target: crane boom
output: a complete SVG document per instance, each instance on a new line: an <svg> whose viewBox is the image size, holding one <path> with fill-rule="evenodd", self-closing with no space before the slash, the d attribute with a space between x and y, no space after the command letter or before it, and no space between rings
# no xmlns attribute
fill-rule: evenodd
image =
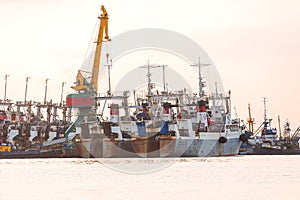
<svg viewBox="0 0 300 200"><path fill-rule="evenodd" d="M91 114L95 114L95 110L92 108L95 104L95 96L98 92L98 78L100 63L101 52L103 40L103 34L105 30L105 35L104 40L110 41L108 34L108 15L106 9L102 4L101 8L102 12L98 18L100 19L100 23L97 41L96 42L96 49L95 53L94 60L91 77L89 83L87 80L82 74L82 70L78 70L75 86L70 87L79 92L75 94L68 94L66 100L66 104L68 108L79 108L79 110L77 118L72 124L65 132L67 142L69 134L79 122L80 124L85 117Z"/></svg>
<svg viewBox="0 0 300 200"><path fill-rule="evenodd" d="M97 42L95 55L91 78L90 83L94 88L96 93L98 92L98 77L100 64L101 50L102 50L103 36L104 30L105 32L105 38L106 40L110 40L108 34L108 15L106 10L104 6L103 5L101 6L102 14L98 17L100 20L100 27L99 29Z"/></svg>
<svg viewBox="0 0 300 200"><path fill-rule="evenodd" d="M102 50L103 36L104 31L105 31L105 35L104 39L108 41L110 41L108 34L108 15L106 10L104 6L102 4L101 8L102 12L98 18L100 19L100 25L97 39L96 44L96 49L94 59L94 63L93 65L91 77L89 82L85 79L80 70L79 69L76 78L76 85L71 87L73 89L79 92L82 91L90 92L94 93L98 93L98 77L100 65L101 51Z"/></svg>
<svg viewBox="0 0 300 200"><path fill-rule="evenodd" d="M248 119L249 129L253 134L254 132L253 133L254 130L253 126L254 122L254 118L252 118L251 113L250 102L248 105L248 114L249 118Z"/></svg>

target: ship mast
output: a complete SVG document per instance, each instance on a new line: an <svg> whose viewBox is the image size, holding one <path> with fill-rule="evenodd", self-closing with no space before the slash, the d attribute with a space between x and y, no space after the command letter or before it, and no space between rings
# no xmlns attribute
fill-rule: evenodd
<svg viewBox="0 0 300 200"><path fill-rule="evenodd" d="M147 75L146 75L148 78L148 86L147 87L148 95L147 95L149 99L151 95L151 90L152 86L151 81L151 75L150 70L151 68L155 68L154 64L153 66L150 66L149 60L148 60L146 65L147 71Z"/></svg>
<svg viewBox="0 0 300 200"><path fill-rule="evenodd" d="M148 81L147 92L148 102L150 102L150 99L152 95L151 90L152 88L153 90L153 85L151 81L151 77L152 75L150 69L152 68L156 68L163 67L163 68L167 66L168 65L150 65L150 61L148 59L146 65L142 66L139 67L142 68L146 68L147 70L147 74L146 76L148 77ZM164 85L165 87L165 84Z"/></svg>
<svg viewBox="0 0 300 200"><path fill-rule="evenodd" d="M281 128L280 123L280 115L278 115L278 120L279 132L280 136L279 137L280 141L282 138Z"/></svg>
<svg viewBox="0 0 300 200"><path fill-rule="evenodd" d="M28 81L30 78L31 77L26 77L26 81L25 94L24 102L26 105L27 96L28 82Z"/></svg>
<svg viewBox="0 0 300 200"><path fill-rule="evenodd" d="M165 74L165 68L169 65L163 65L161 66L163 70L163 81L164 93L166 91L166 87Z"/></svg>
<svg viewBox="0 0 300 200"><path fill-rule="evenodd" d="M196 63L190 66L195 67L199 68L198 69L198 73L199 85L199 97L202 98L203 96L203 85L201 71L201 66L208 66L211 64L201 64L201 61L199 56L198 61L198 63Z"/></svg>
<svg viewBox="0 0 300 200"><path fill-rule="evenodd" d="M4 77L5 79L5 88L4 97L4 101L5 103L7 99L6 99L7 85L7 80L9 76L7 73Z"/></svg>
<svg viewBox="0 0 300 200"><path fill-rule="evenodd" d="M290 137L290 131L291 131L290 127L290 123L287 121L285 125L285 135L286 143L290 143L291 142Z"/></svg>
<svg viewBox="0 0 300 200"><path fill-rule="evenodd" d="M67 82L62 82L61 96L60 102L60 106L63 106L63 96L64 86L66 83Z"/></svg>
<svg viewBox="0 0 300 200"><path fill-rule="evenodd" d="M46 77L45 84L45 90L44 101L44 105L46 105L47 101L46 102L47 92L47 87L49 79L47 78Z"/></svg>
<svg viewBox="0 0 300 200"><path fill-rule="evenodd" d="M107 53L106 56L107 61L107 65L104 66L107 66L108 74L108 88L107 95L110 96L111 96L111 72L112 62L112 58L109 63L109 53Z"/></svg>
<svg viewBox="0 0 300 200"><path fill-rule="evenodd" d="M267 100L266 102L267 97L263 97L264 109L264 119L265 123L267 119L267 113L266 104Z"/></svg>

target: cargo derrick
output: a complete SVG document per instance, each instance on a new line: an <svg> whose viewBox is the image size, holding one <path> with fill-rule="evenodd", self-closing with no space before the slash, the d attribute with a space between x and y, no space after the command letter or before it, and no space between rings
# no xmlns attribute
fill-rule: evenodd
<svg viewBox="0 0 300 200"><path fill-rule="evenodd" d="M95 112L94 114L92 108L95 104L95 98L98 92L98 78L100 63L101 51L102 47L102 43L106 41L110 41L108 34L108 15L106 9L102 4L101 8L102 12L98 18L100 19L100 23L96 45L96 49L94 57L94 61L91 75L90 79L84 77L81 70L78 71L76 78L75 86L71 86L77 93L67 95L66 102L66 106L69 108L78 108L79 112L77 118L69 127L65 133L67 141L69 136L69 135L75 127L77 123L81 123L85 116L95 116ZM103 41L104 30L105 32L105 36Z"/></svg>
<svg viewBox="0 0 300 200"><path fill-rule="evenodd" d="M110 41L108 34L108 15L106 10L104 6L101 6L102 14L98 17L100 20L100 25L98 33L98 37L96 43L96 48L91 76L89 82L83 75L81 70L78 71L76 78L75 86L70 86L78 93L68 95L66 101L66 105L70 108L80 108L81 115L83 114L87 114L88 110L94 105L94 99L98 91L98 77L100 64L100 60L102 47L102 43L106 41ZM105 32L105 36L103 41L104 30Z"/></svg>

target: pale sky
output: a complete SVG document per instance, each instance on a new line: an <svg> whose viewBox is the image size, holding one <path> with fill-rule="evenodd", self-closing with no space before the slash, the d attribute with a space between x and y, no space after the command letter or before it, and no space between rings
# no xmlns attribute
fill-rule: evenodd
<svg viewBox="0 0 300 200"><path fill-rule="evenodd" d="M66 92L73 92L69 88L75 80L75 76L83 61L100 9L100 5L104 4L110 15L109 32L111 37L126 31L141 28L160 28L172 30L187 36L199 44L207 53L213 61L217 68L223 81L224 89L232 91L232 106L236 108L238 116L246 120L248 103L252 104L252 114L256 121L256 127L262 122L263 114L263 108L262 97L268 97L268 116L274 119L274 123L278 126L277 115L281 116L282 125L288 118L291 123L292 129L296 129L300 124L299 104L300 100L300 83L298 85L300 65L298 60L300 53L300 1L296 0L189 0L182 1L170 0L129 0L125 1L115 0L103 1L93 0L0 0L0 100L4 95L4 75L9 73L7 98L17 100L24 100L25 78L30 75L27 99L43 100L44 95L45 79L49 78L48 96L55 101L59 101L62 81L67 81Z"/></svg>

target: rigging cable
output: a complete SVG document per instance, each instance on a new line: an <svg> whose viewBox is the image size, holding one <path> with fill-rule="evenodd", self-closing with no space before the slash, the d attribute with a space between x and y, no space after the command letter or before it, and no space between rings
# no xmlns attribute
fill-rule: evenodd
<svg viewBox="0 0 300 200"><path fill-rule="evenodd" d="M90 49L91 43L94 43L93 46L92 50L93 48L94 50L95 44L93 41L94 40L95 42L96 33L95 35L96 31L96 27L97 28L99 23L98 20L97 20L94 26L94 27L90 41L84 57L84 61L88 60L88 63L87 63L89 67L90 65L90 60L91 56L89 56L89 59L87 59L87 55L88 55ZM84 63L83 62L81 67L83 68L84 66L82 65L86 64Z"/></svg>

